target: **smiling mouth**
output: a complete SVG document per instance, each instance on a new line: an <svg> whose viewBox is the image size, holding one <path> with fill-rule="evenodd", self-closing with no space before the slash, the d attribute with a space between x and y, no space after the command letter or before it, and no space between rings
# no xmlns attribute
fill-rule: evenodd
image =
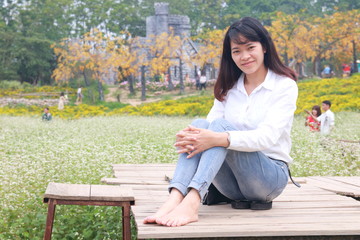
<svg viewBox="0 0 360 240"><path fill-rule="evenodd" d="M248 66L254 62L255 61L252 61L244 63L241 65L246 67L247 66Z"/></svg>

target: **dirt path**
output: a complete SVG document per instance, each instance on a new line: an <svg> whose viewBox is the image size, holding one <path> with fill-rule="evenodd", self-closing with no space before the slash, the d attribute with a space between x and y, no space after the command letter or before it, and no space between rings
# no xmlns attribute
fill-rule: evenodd
<svg viewBox="0 0 360 240"><path fill-rule="evenodd" d="M129 91L124 89L118 89L120 88L113 86L115 87L109 87L109 92L105 97L105 101L108 102L117 102L118 100L117 96L120 92L120 102L129 104L133 106L136 106L144 103L155 102L164 99L166 96L166 99L178 99L187 96L192 96L198 94L198 91L195 89L186 88L185 90L185 94L183 95L179 95L179 90L169 91L163 91L152 93L147 94L148 96L146 100L145 101L141 101L141 92L137 92L136 95L129 98Z"/></svg>

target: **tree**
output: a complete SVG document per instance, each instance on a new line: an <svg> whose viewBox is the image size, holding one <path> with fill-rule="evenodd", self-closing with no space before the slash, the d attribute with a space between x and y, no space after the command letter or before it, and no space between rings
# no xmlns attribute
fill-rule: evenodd
<svg viewBox="0 0 360 240"><path fill-rule="evenodd" d="M307 27L306 16L302 12L298 14L293 15L289 15L282 12L278 12L273 16L271 26L267 27L267 28L270 33L278 51L283 58L285 65L290 66L295 68L301 79L305 75L302 71L302 63L306 61L306 49L310 49L310 45L303 39L307 37L308 31Z"/></svg>
<svg viewBox="0 0 360 240"><path fill-rule="evenodd" d="M197 41L201 44L198 51L197 55L194 56L193 61L199 66L203 69L208 65L212 66L216 69L218 69L220 65L220 60L222 53L222 46L224 37L227 30L227 28L223 30L218 30L206 31L196 37Z"/></svg>
<svg viewBox="0 0 360 240"><path fill-rule="evenodd" d="M176 52L182 45L181 37L175 36L172 30L169 34L165 32L159 35L155 36L151 36L146 39L146 47L148 51L149 61L144 65L147 65L152 75L156 78L162 74L169 70L170 66L176 65L175 64L173 59L177 57ZM169 90L173 90L173 86L169 73Z"/></svg>
<svg viewBox="0 0 360 240"><path fill-rule="evenodd" d="M134 83L134 76L145 63L146 54L143 50L143 45L139 37L132 38L128 32L122 32L119 37L117 37L113 40L108 42L108 46L107 50L110 55L110 60L116 69L117 68L119 74L119 78L123 80L127 80L129 85L129 90L131 94L135 94L133 85Z"/></svg>
<svg viewBox="0 0 360 240"><path fill-rule="evenodd" d="M344 47L341 44L343 40L348 39L346 40L350 42L354 35L358 34L360 26L353 21L353 19L359 19L360 15L358 10L351 10L353 11L341 12L337 12L332 15L327 15L323 18L318 17L311 19L311 25L310 29L308 33L308 37L307 41L312 43L309 52L308 56L312 59L313 65L313 70L316 75L320 76L321 69L320 66L320 60L323 58L330 58L331 54L338 51Z"/></svg>
<svg viewBox="0 0 360 240"><path fill-rule="evenodd" d="M58 67L54 70L53 77L58 81L68 81L73 77L75 72L81 72L84 74L84 78L86 85L89 85L86 76L86 70L90 74L92 78L96 80L98 84L99 100L104 102L104 96L102 84L105 78L112 70L115 71L114 66L111 61L111 57L107 50L107 45L109 41L109 37L104 36L98 29L95 29L87 33L80 39L75 40L73 39L66 39L58 45L54 45L54 50L58 58Z"/></svg>

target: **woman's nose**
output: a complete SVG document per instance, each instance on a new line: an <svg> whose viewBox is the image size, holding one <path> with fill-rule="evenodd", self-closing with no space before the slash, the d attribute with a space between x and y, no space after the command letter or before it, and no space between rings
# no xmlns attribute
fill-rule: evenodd
<svg viewBox="0 0 360 240"><path fill-rule="evenodd" d="M249 57L250 56L248 52L247 51L243 51L240 56L240 59L243 60L247 60Z"/></svg>

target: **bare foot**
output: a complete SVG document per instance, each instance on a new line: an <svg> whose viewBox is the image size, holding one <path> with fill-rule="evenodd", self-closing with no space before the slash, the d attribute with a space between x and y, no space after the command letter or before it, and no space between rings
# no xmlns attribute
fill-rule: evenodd
<svg viewBox="0 0 360 240"><path fill-rule="evenodd" d="M173 210L166 215L162 216L164 217L160 217L155 221L159 224L166 226L172 227L176 227L185 225L189 223L198 221L198 214L200 203L200 197L198 193L195 189L192 189L186 196L182 202Z"/></svg>
<svg viewBox="0 0 360 240"><path fill-rule="evenodd" d="M155 214L150 216L146 217L143 221L144 224L155 223L157 222L157 220L170 212L178 206L184 198L184 197L177 189L173 188L168 199L159 209Z"/></svg>

